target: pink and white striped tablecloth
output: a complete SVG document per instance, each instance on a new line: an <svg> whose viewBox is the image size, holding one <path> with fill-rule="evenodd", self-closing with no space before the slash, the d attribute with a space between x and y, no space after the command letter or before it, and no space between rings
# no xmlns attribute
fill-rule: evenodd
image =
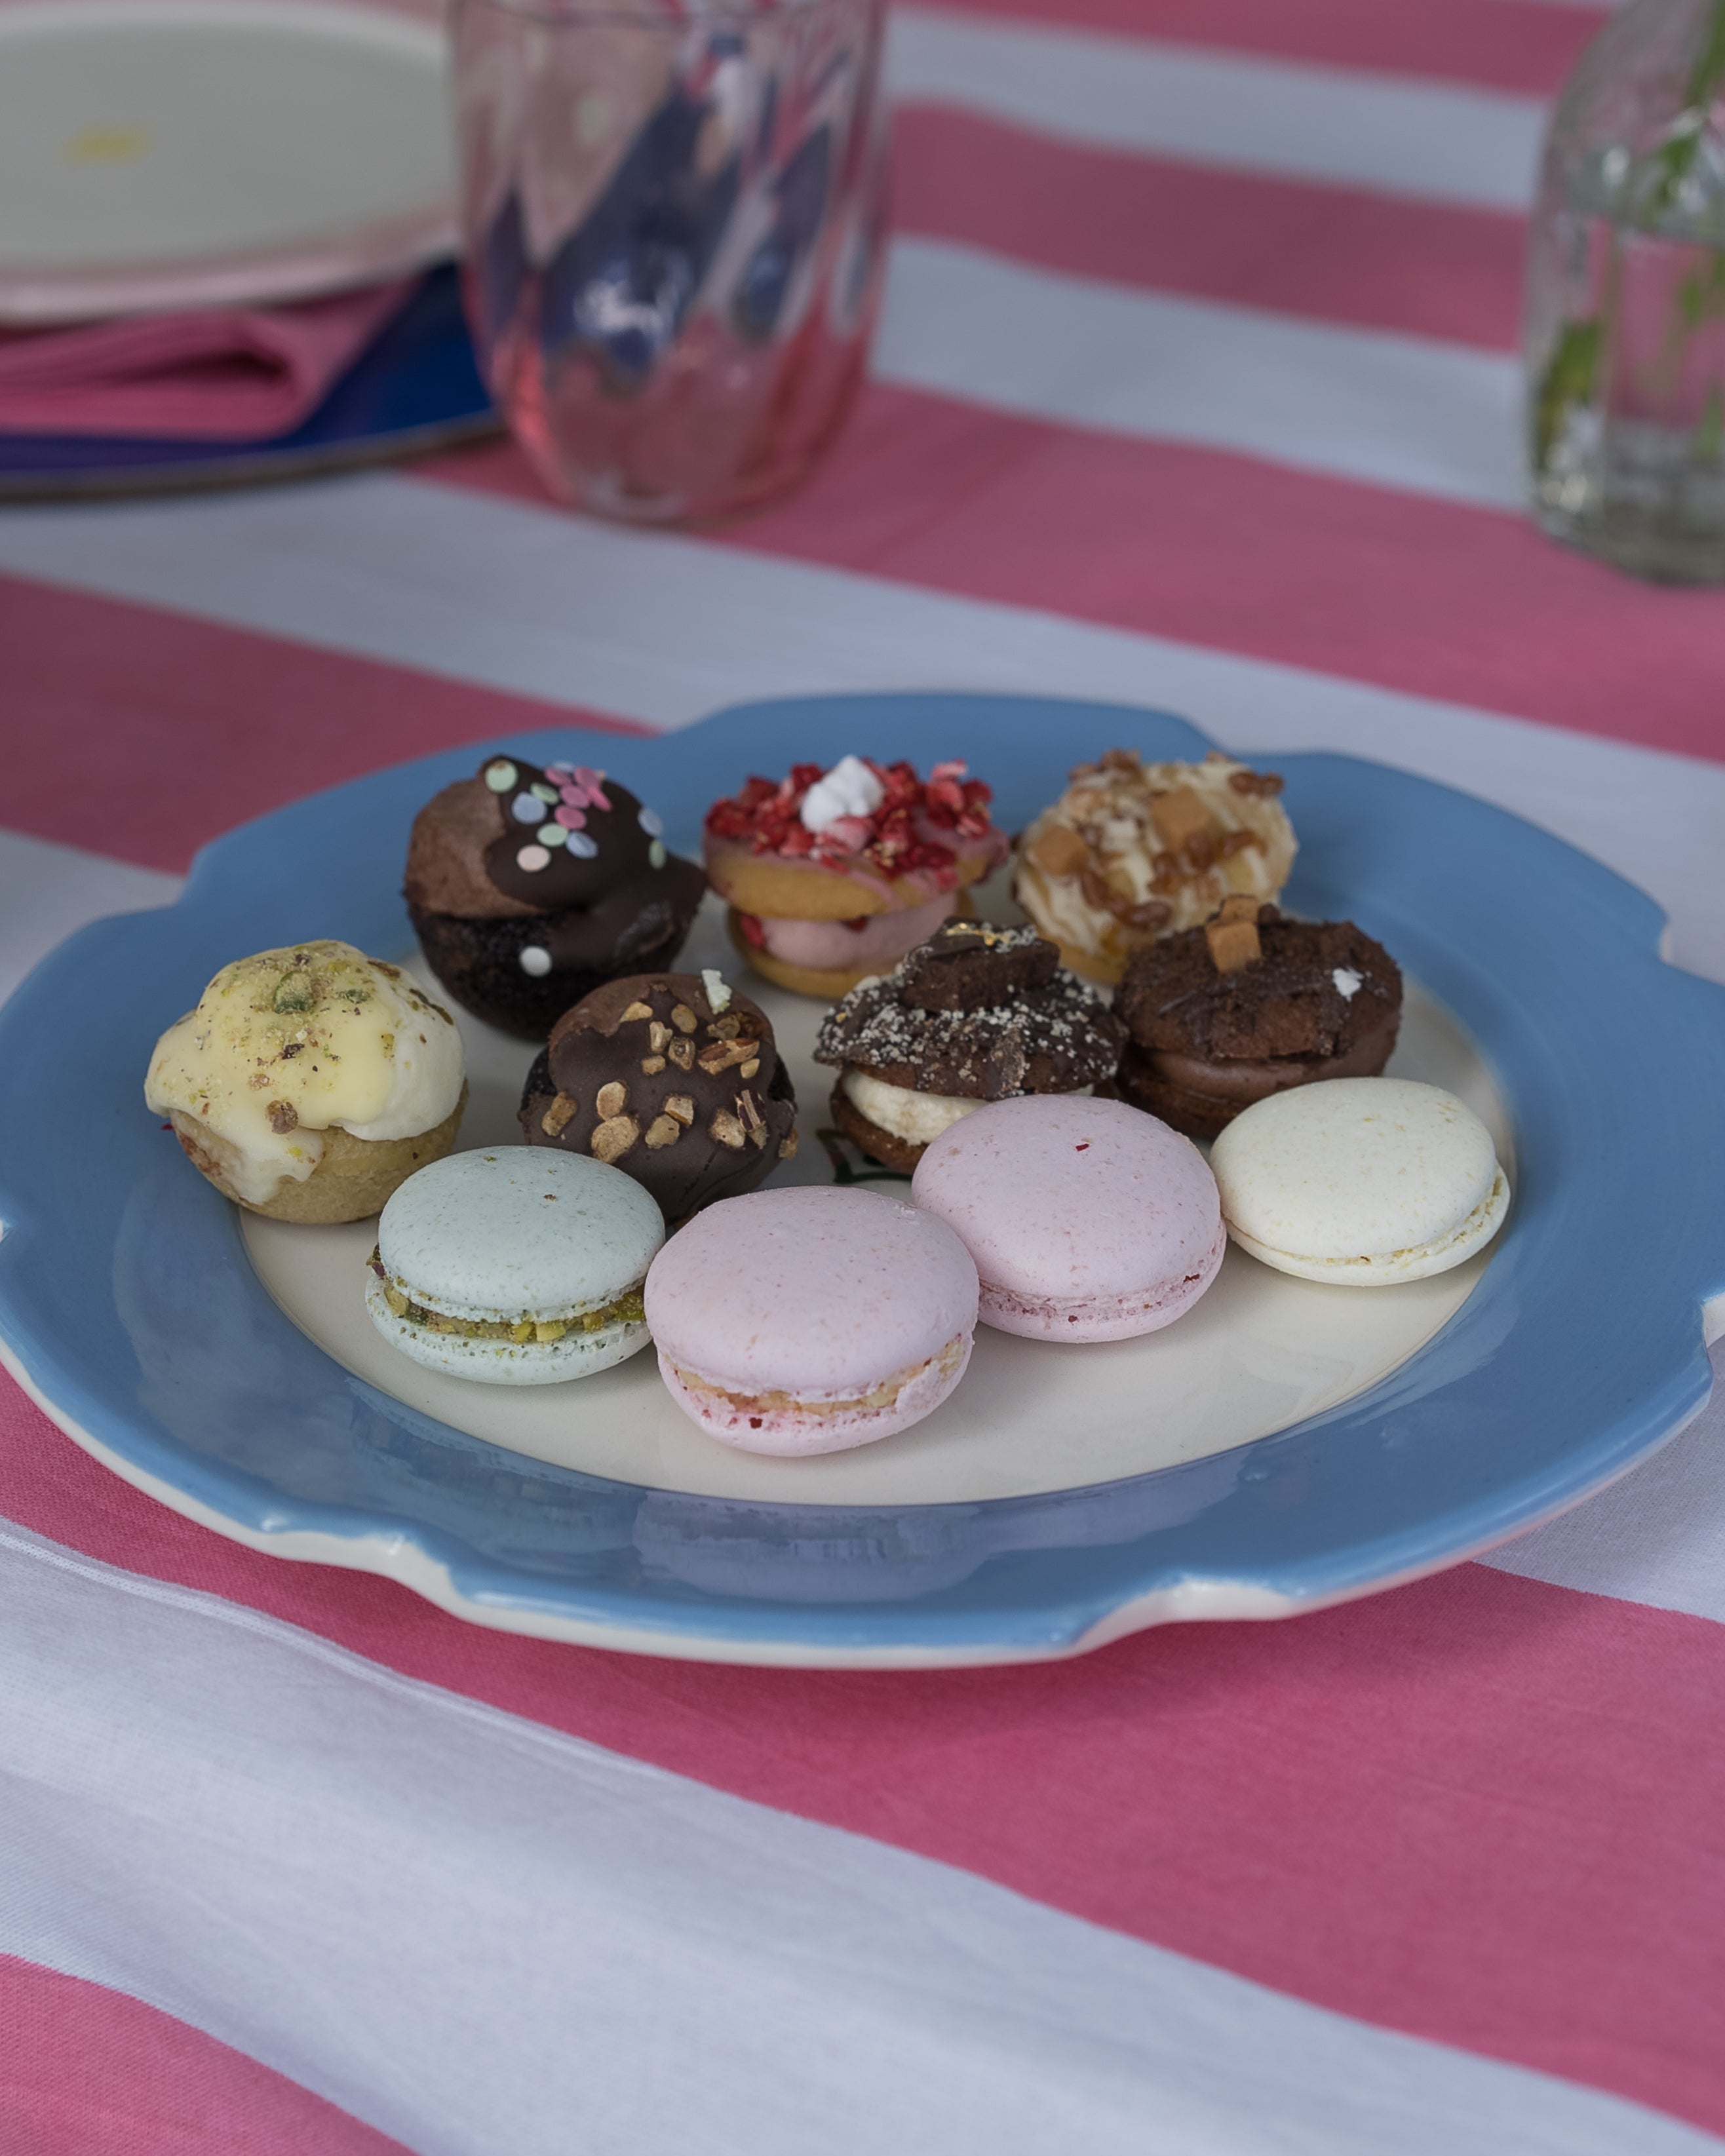
<svg viewBox="0 0 1725 2156"><path fill-rule="evenodd" d="M1725 1416L1713 1411L1616 1490L1482 1564L1295 1623L1163 1630L1065 1666L922 1676L735 1671L585 1652L465 1627L386 1582L254 1555L172 1515L104 1473L0 1380L0 2149L32 2156L1656 2156L1725 2146ZM1544 104L1600 18L1553 0L987 0L896 16L901 223L873 382L829 467L795 502L716 536L635 536L554 512L508 448L273 494L0 514L0 968L8 980L82 919L169 896L194 847L234 821L397 757L569 715L624 730L678 726L738 696L850 687L994 685L1169 705L1244 750L1335 746L1409 766L1503 802L1608 860L1666 906L1677 962L1725 979L1725 598L1644 588L1546 546L1520 512L1514 344L1521 242Z"/></svg>

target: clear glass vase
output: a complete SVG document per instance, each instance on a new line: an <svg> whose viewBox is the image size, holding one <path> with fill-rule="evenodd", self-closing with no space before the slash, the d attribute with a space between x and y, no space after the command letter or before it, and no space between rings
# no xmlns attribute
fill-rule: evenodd
<svg viewBox="0 0 1725 2156"><path fill-rule="evenodd" d="M548 488L572 505L640 523L689 522L719 517L779 495L806 474L835 432L860 380L877 310L887 223L888 122L880 80L883 0L455 0L453 28L469 316L492 393Z"/></svg>
<svg viewBox="0 0 1725 2156"><path fill-rule="evenodd" d="M1648 578L1681 583L1725 583L1725 0L1634 0L1593 41L1558 102L1546 143L1540 198L1530 239L1524 326L1527 438L1535 516L1550 536Z"/></svg>

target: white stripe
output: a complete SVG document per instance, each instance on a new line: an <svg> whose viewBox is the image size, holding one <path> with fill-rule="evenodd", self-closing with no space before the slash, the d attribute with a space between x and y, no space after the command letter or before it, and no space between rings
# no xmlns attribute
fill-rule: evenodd
<svg viewBox="0 0 1725 2156"><path fill-rule="evenodd" d="M1081 29L988 23L921 8L894 10L888 74L898 100L951 105L1088 146L1169 156L1200 164L1486 208L1524 212L1532 200L1544 110L1541 101L1503 92L1102 34Z"/></svg>
<svg viewBox="0 0 1725 2156"><path fill-rule="evenodd" d="M104 916L172 904L180 886L177 878L15 833L0 829L0 1000L3 1000L48 949L85 924Z"/></svg>
<svg viewBox="0 0 1725 2156"><path fill-rule="evenodd" d="M1725 1342L1712 1350L1716 1394L1710 1406L1681 1435L1627 1478L1584 1506L1496 1552L1483 1561L1509 1573L1725 1623Z"/></svg>
<svg viewBox="0 0 1725 2156"><path fill-rule="evenodd" d="M1045 1908L962 1871L734 1798L390 1673L248 1609L121 1574L10 1529L0 1534L0 1717L7 1732L0 1838L0 1947L143 1998L307 2086L426 2156L1045 2156L1077 2148L1110 2156L1446 2156L1476 2146L1512 2156L1675 2156L1719 2145L1677 2121L1540 2075L1363 2025Z"/></svg>
<svg viewBox="0 0 1725 2156"><path fill-rule="evenodd" d="M957 243L901 236L893 246L887 304L872 366L877 377L1021 415L1146 439L1195 444L1346 480L1519 511L1527 499L1520 443L1521 371L1514 358L1430 338L1327 325L1286 315L1147 291L1030 266Z"/></svg>

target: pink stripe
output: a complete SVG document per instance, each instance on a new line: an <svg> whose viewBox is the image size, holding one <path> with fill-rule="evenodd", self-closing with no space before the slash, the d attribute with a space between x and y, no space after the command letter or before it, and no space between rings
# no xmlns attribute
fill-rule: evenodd
<svg viewBox="0 0 1725 2156"><path fill-rule="evenodd" d="M239 2052L122 1993L0 1954L0 2137L13 2156L406 2156L402 2145Z"/></svg>
<svg viewBox="0 0 1725 2156"><path fill-rule="evenodd" d="M165 870L184 870L196 848L233 825L303 794L408 757L522 729L570 721L634 735L647 731L635 724L136 605L0 576L0 641L6 651L6 824L22 830Z"/></svg>
<svg viewBox="0 0 1725 2156"><path fill-rule="evenodd" d="M984 1671L868 1676L730 1670L576 1650L463 1625L394 1585L357 1573L270 1561L169 1515L95 1466L0 1382L0 1471L10 1517L100 1558L260 1608L403 1672L721 1788L978 1872L1049 1904L1358 2017L1601 2087L1724 2131L1725 1851L1717 1794L1725 1776L1725 1627L1469 1568L1389 1595L1288 1624L1173 1627L1066 1665Z"/></svg>
<svg viewBox="0 0 1725 2156"><path fill-rule="evenodd" d="M1278 56L1309 64L1399 73L1543 95L1558 88L1604 18L1603 8L1546 4L1546 0L1303 0L1296 7L1283 0L930 0L942 9L1000 21L1029 21L1059 28L1087 28L1109 33Z"/></svg>
<svg viewBox="0 0 1725 2156"><path fill-rule="evenodd" d="M1524 519L1285 470L1237 455L1064 429L874 384L823 470L793 501L721 534L724 543L1268 659L1620 740L1725 761L1725 613L1714 593L1648 588L1550 545ZM543 498L517 453L503 444L418 466L440 480L536 501Z"/></svg>
<svg viewBox="0 0 1725 2156"><path fill-rule="evenodd" d="M1390 200L1343 188L1264 179L1154 158L1080 149L956 110L917 106L900 113L895 135L899 223L906 230L979 245L1066 274L1509 351L1517 345L1522 264L1522 219L1506 214Z"/></svg>

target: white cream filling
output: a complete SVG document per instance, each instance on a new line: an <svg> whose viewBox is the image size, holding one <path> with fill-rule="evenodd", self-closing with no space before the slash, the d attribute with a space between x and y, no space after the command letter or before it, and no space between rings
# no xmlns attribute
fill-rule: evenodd
<svg viewBox="0 0 1725 2156"><path fill-rule="evenodd" d="M982 1099L941 1096L890 1084L855 1066L846 1066L841 1079L842 1090L860 1111L877 1127L908 1143L927 1144L964 1117L990 1103ZM1093 1089L1087 1086L1065 1097L1089 1096Z"/></svg>
<svg viewBox="0 0 1725 2156"><path fill-rule="evenodd" d="M853 1065L845 1068L841 1081L843 1091L863 1116L877 1127L907 1143L927 1144L966 1116L987 1104L983 1101L922 1092L886 1082Z"/></svg>

